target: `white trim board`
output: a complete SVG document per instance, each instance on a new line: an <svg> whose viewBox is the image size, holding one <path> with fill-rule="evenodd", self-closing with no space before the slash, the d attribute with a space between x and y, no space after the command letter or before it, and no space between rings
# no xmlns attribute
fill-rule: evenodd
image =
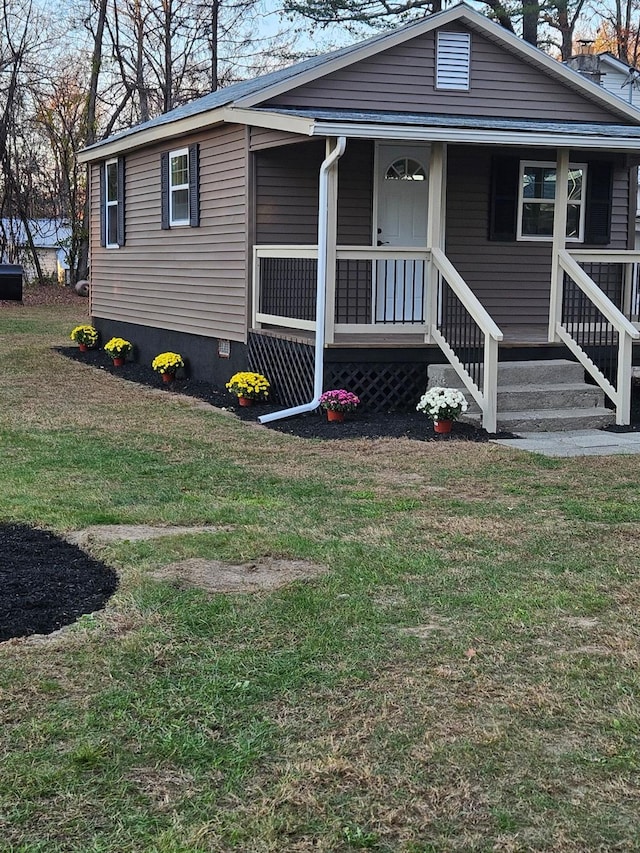
<svg viewBox="0 0 640 853"><path fill-rule="evenodd" d="M349 138L426 142L442 142L513 146L530 146L554 148L565 147L588 150L627 151L640 151L640 137L583 136L559 133L452 128L424 127L417 126L348 122L316 121L313 126L312 135L322 137L343 135Z"/></svg>

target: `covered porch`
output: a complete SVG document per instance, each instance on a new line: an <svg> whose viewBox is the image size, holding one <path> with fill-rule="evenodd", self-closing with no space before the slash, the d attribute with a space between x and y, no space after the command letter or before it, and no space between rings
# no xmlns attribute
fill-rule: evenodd
<svg viewBox="0 0 640 853"><path fill-rule="evenodd" d="M550 233L534 247L543 260L532 269L524 243L503 244L508 263L495 261L496 284L480 286L474 279L473 260L454 248L454 232L458 231L458 246L464 243L464 227L478 230L478 211L473 209L474 189L470 188L470 209L455 208L449 195L447 159L452 145L425 132L429 150L422 187L425 195L424 231L402 246L397 234L386 240L390 220L380 214L380 174L373 201L370 245L347 245L338 241L339 200L338 163L350 141L345 136L328 138L318 181L317 243L261 243L253 246L253 290L251 326L253 332L312 341L318 353L341 347L356 352L374 349L431 350L450 363L482 413L483 424L490 433L497 429L497 364L508 348L564 348L566 357L577 359L614 404L618 424L629 424L632 342L638 339L639 306L636 269L640 254L611 239L606 247L587 249L570 239L572 206L570 183L571 164L577 158L573 147L551 147L551 139L546 140L546 158L554 164L554 213ZM517 141L511 133L510 146L540 144L529 132ZM589 136L583 144L602 155L602 139ZM530 280L538 281L535 302L528 300ZM491 251L477 261L479 267L490 268ZM617 146L640 147L640 140L625 140ZM505 140L491 139L493 146Z"/></svg>

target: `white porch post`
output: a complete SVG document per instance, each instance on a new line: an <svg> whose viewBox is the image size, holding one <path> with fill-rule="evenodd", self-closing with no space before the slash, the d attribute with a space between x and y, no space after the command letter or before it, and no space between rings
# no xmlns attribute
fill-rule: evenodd
<svg viewBox="0 0 640 853"><path fill-rule="evenodd" d="M561 321L562 311L563 289L563 273L559 261L559 254L566 246L569 157L569 149L563 148L557 150L553 238L552 249L552 263L549 314L548 341L552 343L560 340L556 333L556 324Z"/></svg>
<svg viewBox="0 0 640 853"><path fill-rule="evenodd" d="M444 252L445 244L446 209L446 143L436 142L431 145L429 165L429 174L427 212L427 249L437 248ZM435 267L429 259L427 266L427 293L425 311L425 322L427 329L424 337L428 343L431 339L431 327L437 323L438 313L438 283L439 275Z"/></svg>
<svg viewBox="0 0 640 853"><path fill-rule="evenodd" d="M335 306L336 270L337 218L338 182L338 170L337 166L328 172L327 201L326 265L326 292L325 315L325 343L334 343L335 327ZM327 139L325 157L329 157L336 146L336 139Z"/></svg>

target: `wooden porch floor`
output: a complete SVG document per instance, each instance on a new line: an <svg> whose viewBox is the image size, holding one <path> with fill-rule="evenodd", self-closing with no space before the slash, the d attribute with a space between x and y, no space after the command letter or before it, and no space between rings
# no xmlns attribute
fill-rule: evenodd
<svg viewBox="0 0 640 853"><path fill-rule="evenodd" d="M436 344L425 344L423 336L419 334L405 333L385 333L383 326L379 332L358 334L336 334L334 342L327 347L361 348L365 346L380 348L413 348L436 347ZM504 337L501 346L513 347L524 346L529 347L548 346L548 329L547 325L521 324L501 326ZM257 333L304 343L312 344L314 340L314 333L292 329L278 328L251 330Z"/></svg>

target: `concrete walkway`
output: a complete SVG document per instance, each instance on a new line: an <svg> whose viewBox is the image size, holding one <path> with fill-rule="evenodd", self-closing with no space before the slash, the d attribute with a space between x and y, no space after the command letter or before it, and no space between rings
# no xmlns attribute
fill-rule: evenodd
<svg viewBox="0 0 640 853"><path fill-rule="evenodd" d="M519 437L514 439L493 439L492 442L509 448L533 452L553 457L596 456L623 454L640 454L640 432L615 433L596 429L586 429L577 431L536 433L518 433Z"/></svg>

